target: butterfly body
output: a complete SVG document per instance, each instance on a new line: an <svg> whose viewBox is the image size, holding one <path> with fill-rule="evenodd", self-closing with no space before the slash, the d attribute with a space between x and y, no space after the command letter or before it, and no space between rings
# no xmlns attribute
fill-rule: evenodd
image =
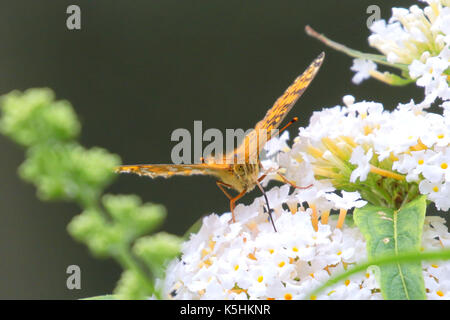
<svg viewBox="0 0 450 320"><path fill-rule="evenodd" d="M239 192L245 191L249 192L255 188L257 179L258 179L260 170L258 164L235 164L231 166L230 174L226 174L220 177L222 182L231 186L235 190Z"/></svg>
<svg viewBox="0 0 450 320"><path fill-rule="evenodd" d="M214 176L217 180L217 185L224 193L230 201L230 208L232 213L233 221L235 221L234 211L235 203L240 198L246 193L252 191L257 185L265 196L265 194L260 184L265 175L259 176L262 168L259 159L259 154L262 150L266 142L280 132L273 133L273 130L277 129L293 106L309 85L317 73L324 59L324 53L321 53L309 66L287 89L282 96L277 99L275 103L267 112L264 118L256 124L254 129L244 137L243 142L234 150L224 155L220 162L216 161L216 158L208 157L198 164L160 164L138 165L125 165L117 168L115 172L124 173L133 173L153 178L160 177L168 178L177 175L187 176L194 175L207 175ZM233 197L223 188L233 189L239 193L237 196Z"/></svg>

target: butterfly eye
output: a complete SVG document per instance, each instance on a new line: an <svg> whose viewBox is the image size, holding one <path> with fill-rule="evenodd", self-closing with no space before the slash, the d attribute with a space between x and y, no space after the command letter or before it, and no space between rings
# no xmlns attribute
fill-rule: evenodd
<svg viewBox="0 0 450 320"><path fill-rule="evenodd" d="M245 175L245 170L243 165L236 165L235 167L235 171L240 175Z"/></svg>

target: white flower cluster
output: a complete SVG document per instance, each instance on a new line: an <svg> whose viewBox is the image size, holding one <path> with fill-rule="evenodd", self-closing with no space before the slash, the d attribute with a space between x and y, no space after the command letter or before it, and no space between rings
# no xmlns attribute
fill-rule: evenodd
<svg viewBox="0 0 450 320"><path fill-rule="evenodd" d="M366 260L366 245L363 237L356 227L336 228L336 221L331 219L328 224L319 223L316 231L311 222L313 212L311 208L305 209L301 206L305 200L300 198L298 194L290 195L288 186L274 188L267 193L275 211L273 215L278 232L274 232L263 209L264 202L262 196L249 206L239 205L236 209L237 222L230 224L231 214L227 213L220 216L214 214L204 218L202 229L183 245L181 259L172 262L167 271L164 287L166 297L176 299L362 299L382 299L373 271L369 268L367 272L353 275L341 283L329 288L318 296L308 296L311 290L326 282L330 277ZM447 279L450 269L450 262L423 264L428 299L450 299L450 283ZM450 236L442 218L430 217L426 220L423 236L423 247L429 249L436 249L450 244Z"/></svg>
<svg viewBox="0 0 450 320"><path fill-rule="evenodd" d="M386 56L387 61L394 64L401 64L407 66L410 78L415 80L417 85L425 88L425 99L422 106L426 106L434 102L438 98L445 100L450 99L450 90L449 86L450 76L450 0L426 0L428 5L423 9L415 4L408 9L402 8L392 8L392 16L388 22L381 20L374 22L370 28L373 34L369 36L369 44L377 49ZM372 72L378 68L374 62L361 59L355 59L352 70L357 72L352 80L357 84L370 77Z"/></svg>
<svg viewBox="0 0 450 320"><path fill-rule="evenodd" d="M424 271L424 277L426 290L428 299L443 299L450 300L450 281L449 277L450 273L450 261L440 262L422 262L422 266ZM448 248L450 245L450 235L446 226L445 225L445 219L437 216L428 216L425 220L422 243L423 249L425 251L441 249L444 247Z"/></svg>
<svg viewBox="0 0 450 320"><path fill-rule="evenodd" d="M167 271L167 277L164 284L166 296L177 299L382 299L373 271L353 276L316 297L307 297L309 293L331 277L366 259L366 246L363 236L356 227L350 227L340 218L346 215L330 215L330 210L338 210L342 213L349 209L364 206L367 202L360 199L360 193L342 191L337 195L335 184L341 178L352 184L364 183L370 179L370 174L380 174L385 177L403 178L403 184L416 186L418 193L426 194L442 211L450 207L450 175L447 169L450 159L450 114L445 111L443 115L426 112L414 104L401 105L393 112L385 111L381 104L372 102L355 102L353 96L344 96L345 105L315 112L308 127L301 129L291 149L286 145L289 137L286 133L266 146L267 154L277 157L262 162L264 166L284 168L287 179L299 186L313 185L308 188L289 193L290 186L275 187L267 193L277 231L275 233L264 209L264 197L259 198L250 206L238 205L235 210L237 222L230 224L230 212L219 217L214 214L205 218L201 230L184 244L181 259L173 262ZM440 263L423 263L428 299L450 298L450 262ZM450 247L450 235L441 217L427 217L423 235L423 250ZM346 176L337 170L345 171L345 163L354 165ZM329 179L317 179L318 175Z"/></svg>
<svg viewBox="0 0 450 320"><path fill-rule="evenodd" d="M307 128L301 128L290 149L288 132L266 143L266 154L269 158L262 161L262 166L268 170L264 185L275 179L289 183L280 188L276 187L267 193L277 231L273 229L264 208L264 197L258 198L251 206L239 205L235 208L236 222L230 223L230 212L219 216L213 214L205 218L201 230L184 243L181 257L169 266L164 284L165 296L179 299L382 299L381 293L373 272L370 268L365 274L357 274L315 297L309 295L311 291L327 281L330 277L366 260L366 243L359 230L345 223L347 210L359 208L369 203L395 209L421 194L425 195L439 210L446 211L450 208L450 0L426 0L427 6L422 9L415 5L408 9L394 8L392 17L388 22L381 20L374 23L371 28L370 44L384 54L389 62L401 67L418 86L425 88L425 101L418 103L399 104L394 111L386 111L380 102L355 102L355 98L349 95L344 97L344 105L325 109L314 113ZM422 263L427 299L450 299L450 262ZM438 217L426 217L422 242L423 250L450 247L450 235L443 219ZM382 78L375 62L356 59L352 68L356 73L352 81L359 83L370 76ZM441 99L442 115L425 111L437 99ZM290 194L290 185L308 188L297 188ZM333 211L339 211L339 215L329 215Z"/></svg>
<svg viewBox="0 0 450 320"><path fill-rule="evenodd" d="M309 200L306 195L312 191L316 195L316 199L321 195L328 199L335 196L327 193L334 190L329 181L336 185L340 179L350 183L366 183L369 173L379 174L406 182L411 186L417 185L419 192L427 196L429 200L433 201L438 209L446 211L450 208L450 110L444 110L443 115L426 112L412 102L408 104L401 104L392 112L384 110L382 104L373 102L355 102L353 96L345 96L344 101L348 106L338 106L313 113L309 127L301 129L299 135L294 141L292 149L279 155L279 166L287 169L286 176L298 186L314 185L311 189L299 190ZM337 208L352 208L351 201L347 207L342 205ZM328 179L314 180L318 175ZM325 205L322 211L330 208ZM349 169L349 163L355 167Z"/></svg>

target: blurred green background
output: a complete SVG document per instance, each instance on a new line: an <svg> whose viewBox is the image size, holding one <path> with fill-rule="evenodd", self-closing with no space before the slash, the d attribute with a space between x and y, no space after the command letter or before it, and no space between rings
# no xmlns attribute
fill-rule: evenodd
<svg viewBox="0 0 450 320"><path fill-rule="evenodd" d="M371 51L367 43L367 6L380 5L382 18L390 18L391 3L379 0L315 1L216 1L88 0L84 1L46 0L0 1L0 95L15 89L23 90L32 87L49 87L55 90L58 99L67 99L73 104L83 124L81 141L87 147L100 146L120 155L125 163L169 163L171 150L175 143L170 141L171 132L178 128L193 129L193 120L202 120L204 129L249 128L262 118L266 111L291 82L322 51L326 51L326 60L317 78L287 117L300 117L300 122L289 129L292 134L307 122L313 111L340 103L343 95L352 94L359 100L377 100L392 108L399 102L420 101L423 96L422 90L413 86L394 88L370 79L357 87L351 83L351 59L329 49L303 33L306 23L335 40L362 51ZM36 198L34 187L23 182L17 177L17 168L24 158L23 149L0 135L0 299L71 299L111 293L121 272L113 260L97 260L91 257L86 247L72 240L66 230L67 223L80 211L75 204L43 203ZM228 202L210 177L197 177L154 180L129 175L119 177L107 192L139 195L146 201L164 204L170 212L163 229L181 235L201 216L213 212L221 213L228 210ZM71 4L80 5L82 30L70 32L66 27L66 7ZM67 290L66 285L66 267L72 264L81 266L81 290ZM408 7L416 1L395 1L395 6ZM254 191L242 200L249 204L258 193Z"/></svg>

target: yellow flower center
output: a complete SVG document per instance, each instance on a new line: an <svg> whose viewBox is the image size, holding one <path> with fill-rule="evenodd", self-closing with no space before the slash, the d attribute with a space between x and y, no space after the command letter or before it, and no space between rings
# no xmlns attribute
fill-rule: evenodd
<svg viewBox="0 0 450 320"><path fill-rule="evenodd" d="M263 280L263 276L259 276L257 279L257 280L260 284Z"/></svg>
<svg viewBox="0 0 450 320"><path fill-rule="evenodd" d="M206 248L204 248L203 250L202 248L201 254L202 258L203 258L210 253L210 250Z"/></svg>
<svg viewBox="0 0 450 320"><path fill-rule="evenodd" d="M292 300L292 294L288 293L287 292L284 296L284 299L287 300Z"/></svg>
<svg viewBox="0 0 450 320"><path fill-rule="evenodd" d="M371 126L367 125L365 126L364 127L364 135L366 136L373 132L373 128Z"/></svg>

